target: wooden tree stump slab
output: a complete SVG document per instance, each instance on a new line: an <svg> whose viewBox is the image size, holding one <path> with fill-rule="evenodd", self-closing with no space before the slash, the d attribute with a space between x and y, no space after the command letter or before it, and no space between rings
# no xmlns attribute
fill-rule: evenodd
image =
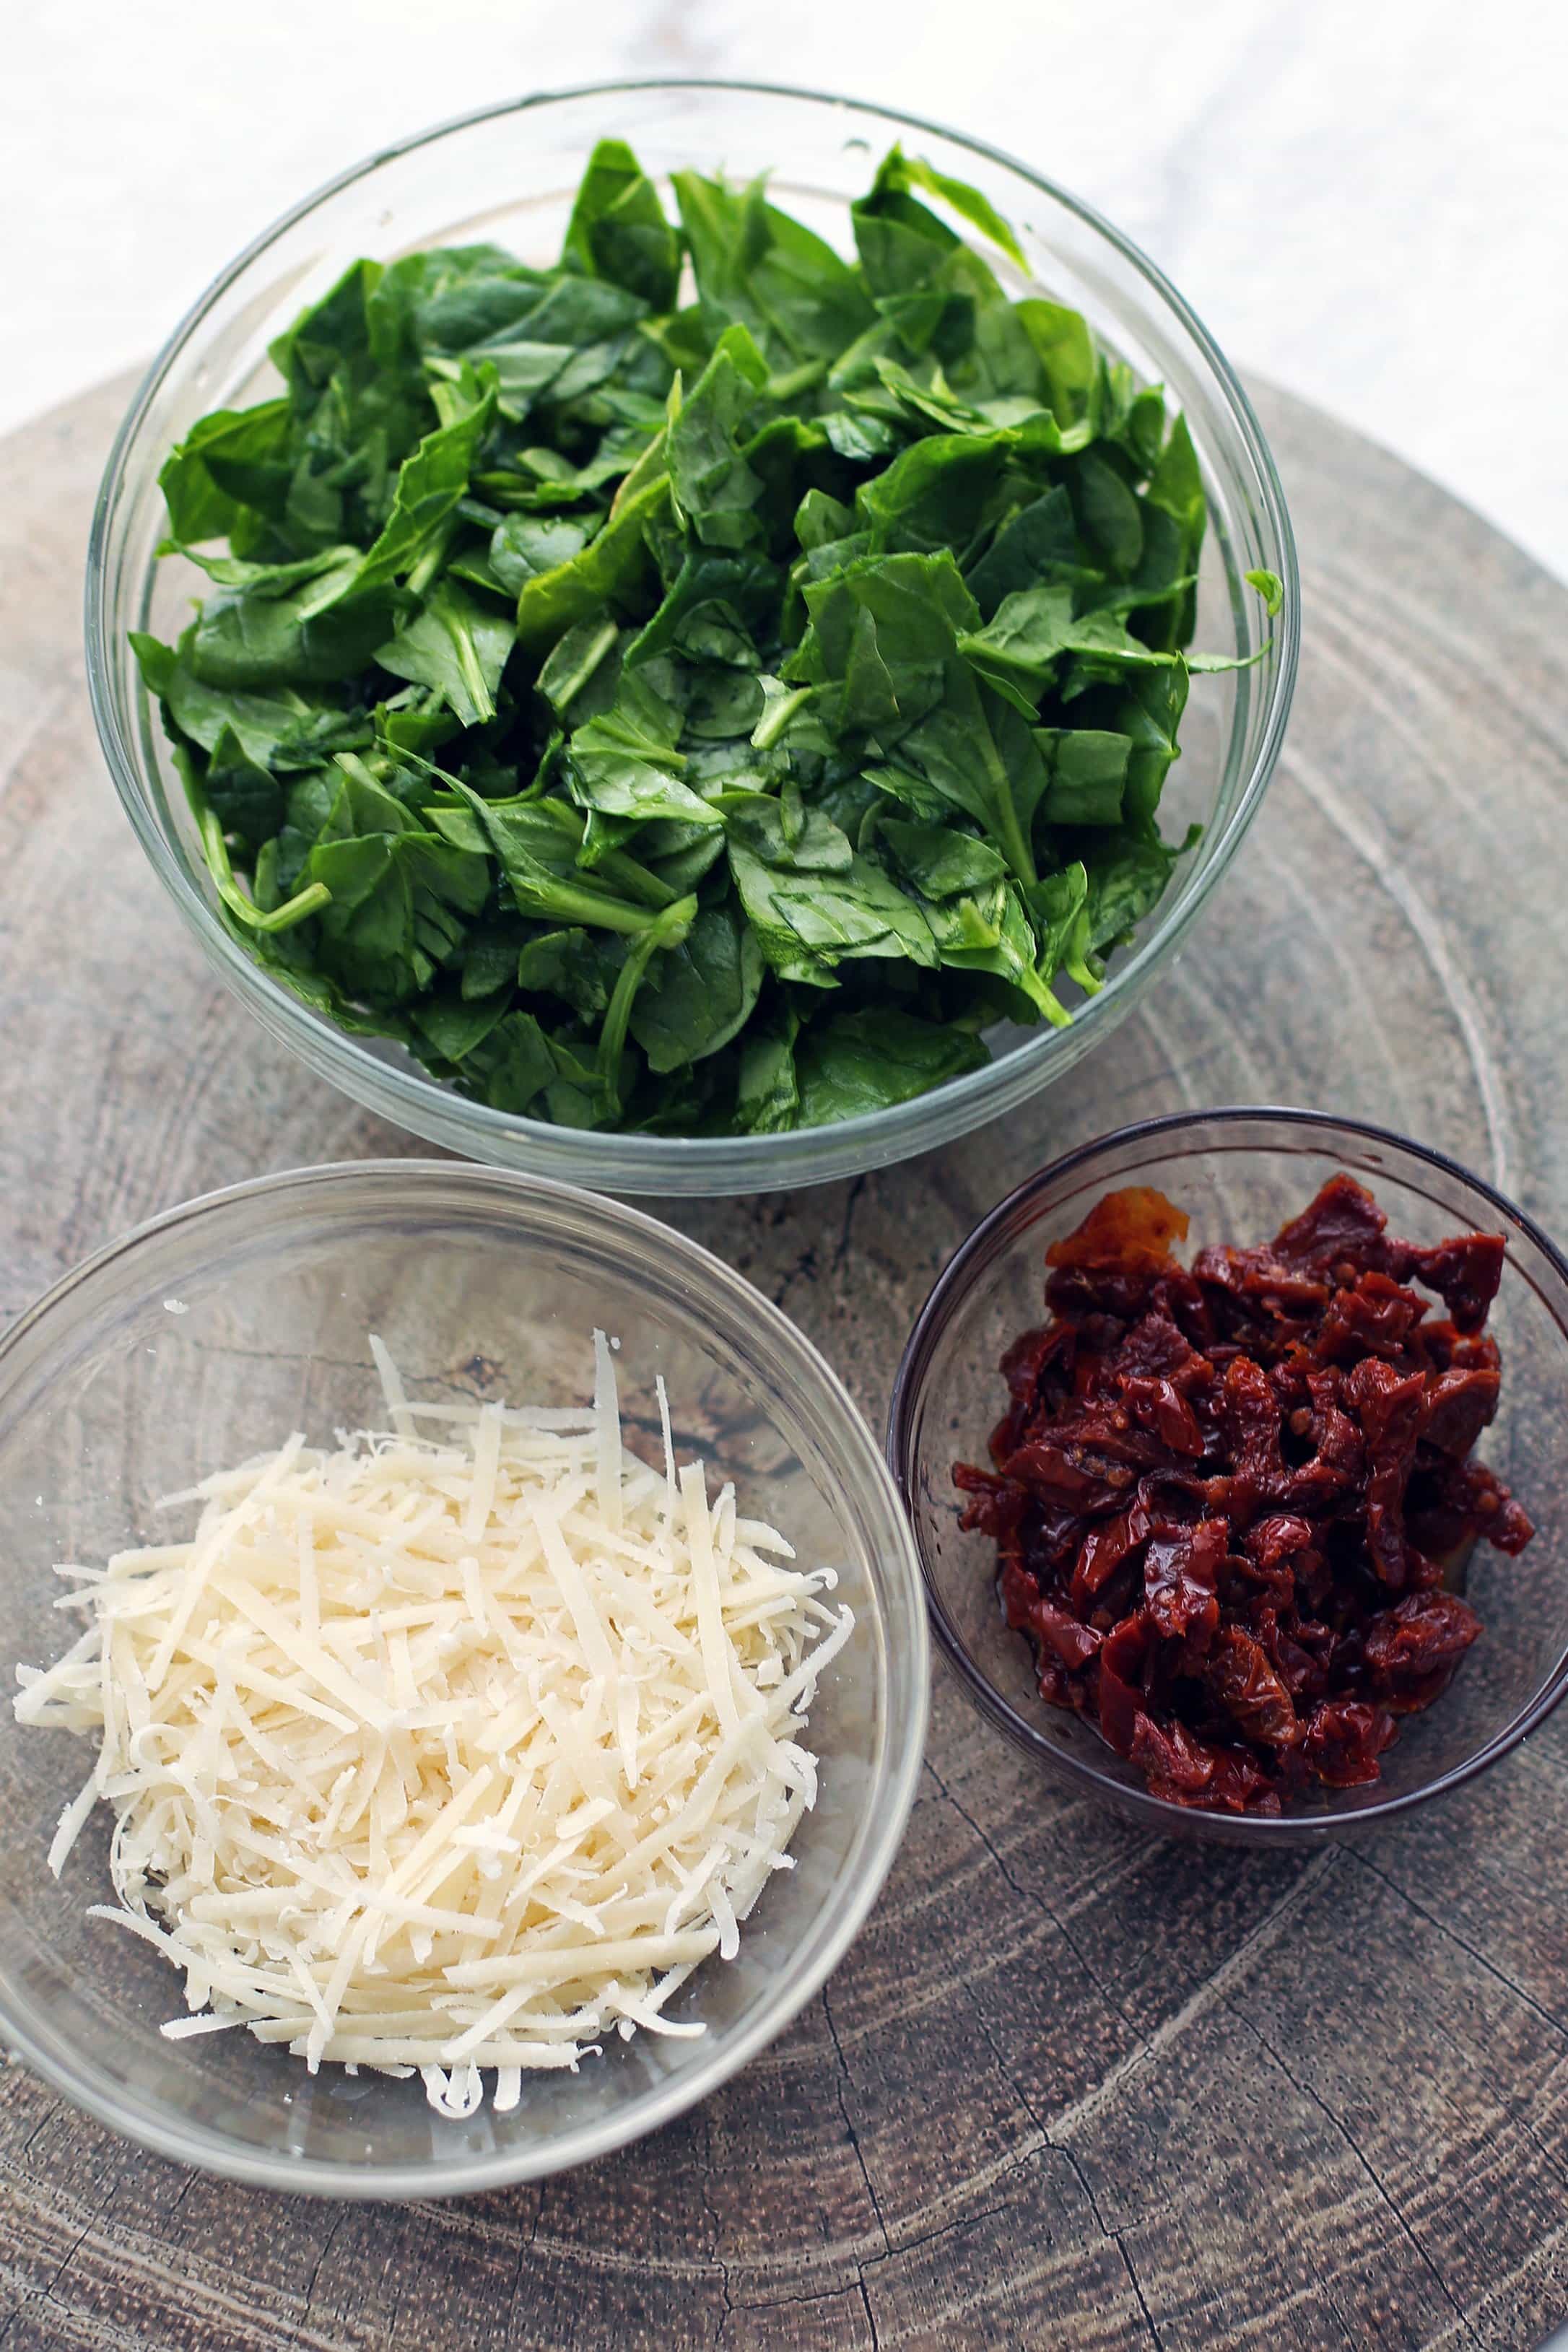
<svg viewBox="0 0 1568 2352"><path fill-rule="evenodd" d="M926 1772L906 1845L869 1926L820 2000L741 2079L659 2136L581 2173L451 2206L325 2206L213 2183L116 2141L13 2065L0 2079L0 2347L205 2347L208 2352L489 2352L567 2347L738 2352L1026 2347L1527 2351L1568 2309L1568 1717L1442 1811L1357 1847L1274 1859L1162 1843L1047 1788L938 1678ZM1567 1230L1568 594L1477 519L1384 453L1276 394L1262 395L1304 556L1307 649L1288 752L1257 826L1173 976L1104 1049L1016 1119L928 1159L822 1192L679 1207L675 1218L751 1276L814 1335L879 1423L897 1352L931 1278L977 1214L1040 1160L1129 1118L1192 1104L1282 1098L1375 1118L1444 1147L1491 1175L1559 1234ZM132 1221L218 1183L308 1160L422 1150L331 1093L270 1043L215 982L168 909L114 802L86 706L77 614L89 501L127 385L82 399L0 446L0 1320Z"/></svg>

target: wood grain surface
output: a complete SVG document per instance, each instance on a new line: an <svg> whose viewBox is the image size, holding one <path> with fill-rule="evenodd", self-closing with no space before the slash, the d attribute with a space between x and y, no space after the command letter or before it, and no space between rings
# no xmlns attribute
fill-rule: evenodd
<svg viewBox="0 0 1568 2352"><path fill-rule="evenodd" d="M1568 2312L1568 1716L1439 1813L1355 1847L1279 1859L1166 1845L1065 1800L1011 1755L939 1675L925 1776L906 1845L870 1924L821 1999L742 2078L659 2136L584 2171L458 2204L330 2207L215 2183L116 2141L13 2065L0 2076L0 2347L193 2347L193 2352L500 2352L557 2347L753 2352L999 2347L1526 2351ZM1289 750L1259 822L1169 984L1091 1060L1007 1127L845 1188L678 1208L673 1216L766 1288L823 1346L879 1423L899 1347L931 1278L975 1216L1039 1160L1129 1117L1193 1104L1275 1097L1372 1116L1446 1147L1493 1176L1559 1234L1568 1229L1568 1092L1561 1076L1567 961L1568 594L1473 517L1386 455L1278 395L1261 398L1302 541L1308 648ZM90 496L127 387L109 385L0 448L0 1321L127 1223L213 1184L307 1160L422 1150L337 1097L266 1039L212 979L171 915L112 798L86 706L77 614Z"/></svg>

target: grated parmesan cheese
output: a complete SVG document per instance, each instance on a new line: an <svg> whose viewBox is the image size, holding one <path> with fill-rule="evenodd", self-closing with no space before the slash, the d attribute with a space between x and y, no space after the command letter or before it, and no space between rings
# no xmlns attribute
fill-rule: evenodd
<svg viewBox="0 0 1568 2352"><path fill-rule="evenodd" d="M525 2071L573 2066L608 2032L700 2033L664 2015L670 1995L710 1955L733 1958L742 1925L816 1795L816 1764L801 1738L819 1675L851 1634L852 1612L827 1603L831 1569L799 1570L783 1536L739 1509L731 1486L711 1501L700 1463L677 1467L668 1401L658 1383L664 1464L655 1472L623 1444L612 1346L595 1333L592 1408L576 1412L412 1403L383 1342L371 1339L391 1426L314 1452L300 1436L170 1501L202 1505L190 1539L115 1555L104 1569L62 1566L89 1630L47 1670L18 1666L17 1720L98 1736L95 1769L62 1815L47 1857L57 1877L97 1799L113 1809L110 1874L118 1904L90 1909L154 1945L184 1975L187 2012L163 2028L174 2039L238 2025L307 2059L421 2078L432 2105L457 2120L474 2113L491 2069L498 2111L516 2106Z"/></svg>

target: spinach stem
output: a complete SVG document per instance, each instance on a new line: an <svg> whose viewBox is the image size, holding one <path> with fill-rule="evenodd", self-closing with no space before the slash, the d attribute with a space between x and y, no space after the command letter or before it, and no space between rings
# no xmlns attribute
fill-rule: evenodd
<svg viewBox="0 0 1568 2352"><path fill-rule="evenodd" d="M1003 848L1016 878L1027 887L1035 886L1038 878L1031 848L1019 820L1010 790L1004 778L1003 788L997 796L999 823Z"/></svg>
<svg viewBox="0 0 1568 2352"><path fill-rule="evenodd" d="M634 937L652 929L661 919L661 913L542 874L537 881L512 871L508 876L520 910L548 921L598 928Z"/></svg>
<svg viewBox="0 0 1568 2352"><path fill-rule="evenodd" d="M458 527L457 517L447 520L434 535L408 573L405 584L409 593L422 598L441 570Z"/></svg>
<svg viewBox="0 0 1568 2352"><path fill-rule="evenodd" d="M258 933L276 934L292 928L330 903L331 895L326 885L314 881L275 909L264 910L241 890L235 877L224 830L208 800L192 759L183 747L176 747L174 754L195 818L203 856L220 900L237 919Z"/></svg>
<svg viewBox="0 0 1568 2352"><path fill-rule="evenodd" d="M677 947L685 940L699 908L695 896L689 896L672 904L647 924L628 951L618 975L603 1024L597 1055L599 1082L612 1117L620 1109L618 1071L633 1003L653 955L661 950Z"/></svg>
<svg viewBox="0 0 1568 2352"><path fill-rule="evenodd" d="M679 894L650 870L621 849L605 849L600 854L595 870L628 896L659 910L674 903Z"/></svg>
<svg viewBox="0 0 1568 2352"><path fill-rule="evenodd" d="M790 692L775 697L768 705L751 735L750 741L752 748L763 751L770 748L785 729L799 709L810 700L814 690L811 686L802 686Z"/></svg>

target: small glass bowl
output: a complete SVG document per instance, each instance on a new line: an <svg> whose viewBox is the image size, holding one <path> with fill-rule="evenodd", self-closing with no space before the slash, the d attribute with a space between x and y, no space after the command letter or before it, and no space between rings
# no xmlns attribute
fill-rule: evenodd
<svg viewBox="0 0 1568 2352"><path fill-rule="evenodd" d="M795 1542L801 1559L834 1564L857 1628L820 1685L809 1720L821 1791L745 1928L735 1961L708 1964L671 2000L671 2017L707 2021L700 2038L613 2040L577 2072L528 2075L517 2111L446 2121L427 2105L421 2084L306 2065L241 2032L171 2041L158 2028L184 2009L181 1979L156 1952L85 1911L109 1896L107 1808L98 1807L58 1884L45 1865L56 1822L91 1769L89 1743L67 1732L22 1727L0 1706L0 2035L59 2091L110 2126L176 2159L268 2188L377 2198L465 2194L593 2159L674 2117L752 2057L822 1985L863 1921L899 1846L921 1765L930 1651L912 1540L875 1439L829 1366L777 1309L709 1253L633 1210L536 1180L446 1162L391 1161L322 1168L252 1181L179 1207L119 1241L68 1276L0 1342L0 1604L6 1686L15 1663L47 1664L67 1648L78 1627L53 1609L56 1560L91 1561L184 1528L153 1502L303 1430L319 1443L384 1414L366 1335L383 1337L416 1400L493 1396L564 1405L591 1394L594 1328L616 1337L627 1442L659 1459L655 1375L665 1375L681 1459L701 1454L714 1486L730 1477Z"/></svg>
<svg viewBox="0 0 1568 2352"><path fill-rule="evenodd" d="M426 131L358 165L289 213L228 267L178 328L134 398L106 467L89 547L86 607L87 674L97 728L114 783L154 870L215 969L273 1036L353 1098L414 1132L464 1155L623 1194L738 1194L845 1178L935 1147L1014 1108L1065 1073L1117 1025L1170 960L1241 842L1278 760L1297 673L1300 602L1294 542L1276 468L1246 394L1204 327L1152 263L1092 210L1020 163L931 124L847 100L737 84L672 81L610 85L510 103ZM1163 901L1070 1028L998 1031L990 1065L905 1104L833 1125L762 1138L687 1138L584 1132L497 1111L437 1084L402 1049L349 1036L289 994L247 957L224 927L155 711L150 709L128 641L132 630L177 636L205 581L187 562L153 560L168 524L156 475L171 447L210 409L247 405L277 389L267 344L360 255L383 259L442 243L493 239L536 263L557 257L581 169L596 140L626 139L661 187L681 167L746 179L768 170L773 195L832 243L849 246L848 209L887 147L900 139L943 172L975 184L1016 227L1028 272L999 265L1014 293L1037 286L1084 312L1100 339L1145 382L1162 382L1187 418L1207 491L1210 525L1197 587L1197 645L1255 660L1246 670L1195 678L1161 815L1168 838L1203 827ZM1244 575L1262 566L1284 581L1283 608L1271 622Z"/></svg>
<svg viewBox="0 0 1568 2352"><path fill-rule="evenodd" d="M889 1418L889 1457L914 1527L937 1643L981 1712L1042 1768L1150 1829L1239 1844L1310 1846L1387 1822L1466 1782L1511 1749L1554 1708L1568 1685L1568 1263L1540 1229L1483 1181L1437 1152L1373 1127L1294 1109L1234 1108L1163 1118L1118 1130L1035 1174L983 1219L947 1265L919 1316L898 1370ZM1006 1405L997 1361L1012 1338L1044 1320L1045 1252L1109 1190L1133 1183L1156 1188L1192 1218L1188 1247L1267 1239L1340 1169L1366 1183L1388 1215L1391 1230L1422 1243L1472 1228L1506 1234L1509 1253L1489 1325L1503 1355L1500 1408L1478 1453L1512 1488L1537 1525L1535 1538L1516 1560L1478 1543L1462 1586L1485 1628L1448 1690L1427 1712L1404 1720L1378 1782L1303 1801L1278 1819L1205 1813L1157 1799L1090 1725L1037 1696L1029 1642L1005 1625L995 1591L993 1544L962 1529L952 1465L988 1463L988 1434Z"/></svg>

